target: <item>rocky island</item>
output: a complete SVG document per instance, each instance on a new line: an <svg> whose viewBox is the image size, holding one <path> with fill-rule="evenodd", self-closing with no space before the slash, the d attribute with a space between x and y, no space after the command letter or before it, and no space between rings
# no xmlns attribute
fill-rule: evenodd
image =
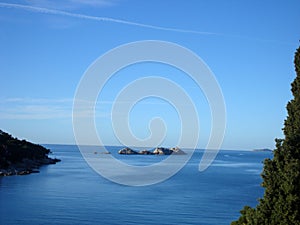
<svg viewBox="0 0 300 225"><path fill-rule="evenodd" d="M142 150L138 152L128 147L122 149L117 153L121 154L130 155L138 155L136 154L145 155L172 155L170 154L177 155L182 155L187 154L179 148L178 147L172 148L157 147L157 148L152 151L146 150Z"/></svg>
<svg viewBox="0 0 300 225"><path fill-rule="evenodd" d="M11 135L0 130L0 176L20 175L24 175L32 173L37 173L40 166L45 165L54 164L60 161L59 159L47 157L50 152L51 153L49 149L47 149L40 145L34 144L25 140L20 140L11 136Z"/></svg>

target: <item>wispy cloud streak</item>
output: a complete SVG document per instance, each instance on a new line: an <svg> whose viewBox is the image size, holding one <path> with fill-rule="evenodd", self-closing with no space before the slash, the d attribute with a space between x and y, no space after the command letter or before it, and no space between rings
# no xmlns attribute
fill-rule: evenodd
<svg viewBox="0 0 300 225"><path fill-rule="evenodd" d="M114 6L115 4L115 0L61 0L57 1L51 0L24 0L28 3L27 4L35 7L39 7L53 9L59 10L72 9L76 9L84 7L107 7Z"/></svg>
<svg viewBox="0 0 300 225"><path fill-rule="evenodd" d="M0 99L0 120L14 119L35 119L33 120L42 119L60 119L71 118L72 100L70 99L41 99L19 98L9 98L7 99Z"/></svg>
<svg viewBox="0 0 300 225"><path fill-rule="evenodd" d="M38 7L19 4L6 3L0 2L0 7L5 8L21 9L38 13L57 15L71 17L81 19L91 20L95 21L106 22L110 22L128 25L135 26L152 29L167 31L176 32L186 33L190 33L204 35L219 35L221 34L210 32L204 32L192 30L181 29L165 27L152 25L124 20L107 17L89 16L89 15L73 13L68 12L60 10L51 9Z"/></svg>
<svg viewBox="0 0 300 225"><path fill-rule="evenodd" d="M71 119L72 115L73 99L71 98L53 99L33 98L0 98L0 120L15 119L35 120L46 119ZM115 104L126 104L132 102L122 101L117 101L107 100L97 101L95 105L95 109L88 109L84 107L87 104L83 104L86 103L91 104L95 103L84 100L82 101L83 107L76 116L80 117L84 117L92 115L95 113L95 118L105 118L109 119L111 116L111 107ZM155 107L165 105L169 105L169 103L162 101L142 101L138 103L147 106Z"/></svg>

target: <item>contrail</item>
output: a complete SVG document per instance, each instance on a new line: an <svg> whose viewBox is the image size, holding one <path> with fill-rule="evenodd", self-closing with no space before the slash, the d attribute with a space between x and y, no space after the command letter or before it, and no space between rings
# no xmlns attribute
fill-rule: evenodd
<svg viewBox="0 0 300 225"><path fill-rule="evenodd" d="M19 4L3 3L0 2L0 7L4 8L8 8L21 9L34 12L46 14L58 15L76 18L83 19L98 21L105 22L110 22L129 25L159 30L177 32L185 33L189 33L205 35L221 35L221 34L210 32L203 32L192 30L180 29L165 27L146 24L129 21L125 20L117 19L106 17L91 16L82 14L72 13L60 10L57 10L45 8L31 6Z"/></svg>
<svg viewBox="0 0 300 225"><path fill-rule="evenodd" d="M294 44L289 42L283 41L257 38L239 35L233 35L211 32L205 32L193 30L183 29L172 28L168 27L158 26L147 24L134 22L125 20L106 17L91 16L83 14L72 13L60 10L51 9L39 7L30 6L21 4L17 4L7 3L0 2L0 8L7 8L20 9L33 12L45 14L59 15L64 16L76 18L104 22L109 22L123 24L132 26L136 26L144 28L159 30L165 31L185 33L195 34L202 35L208 35L228 37L238 39L250 40L255 41L261 42L274 43L286 45L291 45Z"/></svg>

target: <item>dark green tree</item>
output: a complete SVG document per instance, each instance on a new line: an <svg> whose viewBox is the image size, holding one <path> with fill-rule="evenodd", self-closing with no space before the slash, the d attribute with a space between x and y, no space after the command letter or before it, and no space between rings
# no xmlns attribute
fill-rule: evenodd
<svg viewBox="0 0 300 225"><path fill-rule="evenodd" d="M266 159L264 162L264 167L262 175L263 180L262 185L265 189L263 198L259 200L259 204L254 208L247 206L242 210L240 218L236 221L232 222L232 225L296 225L300 225L300 47L296 50L294 61L296 74L296 78L291 85L292 86L291 90L294 97L287 105L287 109L288 115L285 121L283 130L284 132L284 139L276 139L276 147L273 159Z"/></svg>

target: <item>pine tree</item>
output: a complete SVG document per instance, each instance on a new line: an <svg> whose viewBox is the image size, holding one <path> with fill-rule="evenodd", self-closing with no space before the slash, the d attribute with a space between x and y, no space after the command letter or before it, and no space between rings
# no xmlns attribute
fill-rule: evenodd
<svg viewBox="0 0 300 225"><path fill-rule="evenodd" d="M232 222L232 225L281 225L300 225L300 47L296 50L294 61L296 73L296 77L291 86L292 86L291 90L294 97L287 105L288 116L284 123L284 139L276 139L276 147L273 159L266 159L264 162L264 167L262 175L263 180L262 185L265 189L264 195L257 206L253 208L246 206L241 211L241 215L238 221Z"/></svg>

